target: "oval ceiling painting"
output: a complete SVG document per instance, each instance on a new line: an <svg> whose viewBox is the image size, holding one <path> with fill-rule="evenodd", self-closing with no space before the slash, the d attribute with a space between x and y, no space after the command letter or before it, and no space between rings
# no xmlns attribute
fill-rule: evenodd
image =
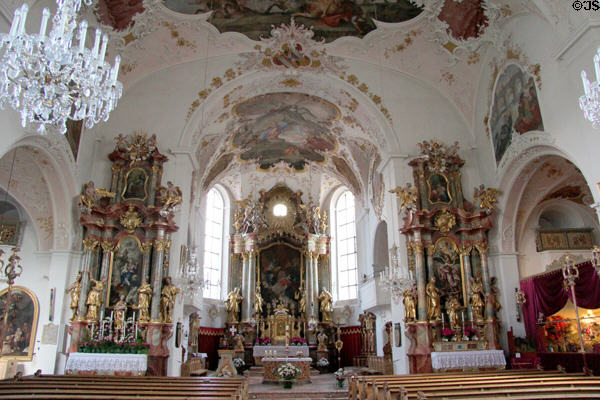
<svg viewBox="0 0 600 400"><path fill-rule="evenodd" d="M315 39L329 42L344 36L355 36L362 37L376 28L373 20L393 23L406 21L413 18L421 13L421 9L407 0L375 0L371 1L347 0L220 0L213 1L203 0L164 0L164 5L172 11L188 14L199 14L213 11L208 20L221 32L240 32L255 40L269 36L272 25L289 24L292 16L297 23L312 28L315 33Z"/></svg>
<svg viewBox="0 0 600 400"><path fill-rule="evenodd" d="M327 162L326 153L336 150L337 142L332 133L333 121L340 119L340 111L335 105L318 97L301 93L281 92L257 96L234 106L233 113L236 118L231 141L232 146L241 150L240 159L244 161L255 161L261 170L267 170L282 161L295 170L301 171L308 162Z"/></svg>

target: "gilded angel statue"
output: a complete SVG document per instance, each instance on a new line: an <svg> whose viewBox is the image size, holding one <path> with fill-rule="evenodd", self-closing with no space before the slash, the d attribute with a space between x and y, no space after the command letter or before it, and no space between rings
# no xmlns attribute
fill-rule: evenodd
<svg viewBox="0 0 600 400"><path fill-rule="evenodd" d="M397 199L401 200L400 209L402 210L406 209L410 210L414 210L416 206L417 200L417 190L416 186L407 183L405 187L398 186L394 189L388 192L396 194Z"/></svg>
<svg viewBox="0 0 600 400"><path fill-rule="evenodd" d="M485 188L483 184L481 184L478 189L476 186L474 189L474 200L478 203L479 208L484 209L490 210L490 211L495 209L495 203L497 203L497 196L501 193L498 189L492 188Z"/></svg>

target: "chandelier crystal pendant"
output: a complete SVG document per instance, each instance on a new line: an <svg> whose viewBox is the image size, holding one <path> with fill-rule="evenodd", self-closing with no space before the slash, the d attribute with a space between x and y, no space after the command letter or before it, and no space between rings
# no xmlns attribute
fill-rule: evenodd
<svg viewBox="0 0 600 400"><path fill-rule="evenodd" d="M47 125L55 125L63 135L66 131L66 119L83 120L88 129L98 122L108 120L110 113L115 107L122 94L122 85L117 79L121 57L116 55L114 66L104 61L109 37L96 28L94 45L91 50L85 47L88 24L84 19L77 27L77 15L83 1L86 5L90 5L92 0L56 0L58 10L52 19L52 27L50 33L46 35L50 14L48 9L43 10L39 34L29 34L25 32L25 25L29 9L26 3L16 10L9 33L5 34L0 33L0 108L3 109L8 104L21 114L21 123L24 128L29 124L37 126L40 133L44 133ZM77 44L73 41L77 30Z"/></svg>
<svg viewBox="0 0 600 400"><path fill-rule="evenodd" d="M599 47L596 54L593 59L594 63L596 77L596 81L592 83L588 80L585 70L582 70L581 75L584 88L584 95L580 97L579 104L580 102L580 107L584 112L585 117L592 122L594 128L596 129L600 128L600 47Z"/></svg>
<svg viewBox="0 0 600 400"><path fill-rule="evenodd" d="M394 301L398 303L402 297L404 291L413 287L416 281L410 276L409 268L403 268L400 264L398 254L398 248L395 244L390 250L390 266L386 267L384 271L379 274L379 286L383 289L390 292Z"/></svg>

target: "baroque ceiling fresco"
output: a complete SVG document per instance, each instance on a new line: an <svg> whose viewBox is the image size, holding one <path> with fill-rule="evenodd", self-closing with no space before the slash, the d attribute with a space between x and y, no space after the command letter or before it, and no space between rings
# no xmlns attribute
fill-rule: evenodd
<svg viewBox="0 0 600 400"><path fill-rule="evenodd" d="M255 40L269 35L272 25L289 24L293 17L297 22L312 27L316 38L329 42L344 36L362 36L377 28L373 20L394 23L409 20L420 14L421 9L407 0L378 0L367 2L348 0L220 0L213 1L204 0L164 0L164 5L172 11L188 14L212 13L208 21L222 32L240 32Z"/></svg>

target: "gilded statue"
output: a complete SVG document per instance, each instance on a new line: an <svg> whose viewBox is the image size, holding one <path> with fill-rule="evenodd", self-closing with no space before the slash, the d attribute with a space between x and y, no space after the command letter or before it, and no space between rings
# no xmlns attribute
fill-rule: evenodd
<svg viewBox="0 0 600 400"><path fill-rule="evenodd" d="M120 332L123 328L123 324L125 316L127 309L127 304L125 300L125 295L120 295L119 301L114 305L113 309L114 313L114 317L115 329Z"/></svg>
<svg viewBox="0 0 600 400"><path fill-rule="evenodd" d="M450 327L455 330L460 326L459 315L459 311L463 309L463 307L459 300L453 295L446 303L445 307L449 317Z"/></svg>
<svg viewBox="0 0 600 400"><path fill-rule="evenodd" d="M237 352L243 352L244 350L244 337L240 334L238 333L233 337L234 349Z"/></svg>
<svg viewBox="0 0 600 400"><path fill-rule="evenodd" d="M177 294L180 293L180 289L171 284L171 278L172 277L168 276L163 279L163 287L161 292L160 307L160 313L161 321L168 323L172 323L172 314L175 301Z"/></svg>
<svg viewBox="0 0 600 400"><path fill-rule="evenodd" d="M320 310L322 314L322 322L332 322L332 314L333 310L332 303L332 295L324 288L318 298L320 302Z"/></svg>
<svg viewBox="0 0 600 400"><path fill-rule="evenodd" d="M260 324L260 338L264 340L270 337L270 324L267 320L266 323L263 319Z"/></svg>
<svg viewBox="0 0 600 400"><path fill-rule="evenodd" d="M139 322L149 322L150 318L149 307L150 309L150 303L152 295L152 289L149 283L147 283L144 277L142 284L138 290L138 300L139 318Z"/></svg>
<svg viewBox="0 0 600 400"><path fill-rule="evenodd" d="M176 207L182 203L182 192L179 187L174 185L171 181L167 181L167 187L160 187L159 192L163 203L161 207L161 212L172 213Z"/></svg>
<svg viewBox="0 0 600 400"><path fill-rule="evenodd" d="M427 306L427 317L429 321L439 321L441 318L441 312L440 295L439 291L436 286L436 280L433 275L426 286Z"/></svg>
<svg viewBox="0 0 600 400"><path fill-rule="evenodd" d="M405 187L398 186L394 189L388 192L396 194L397 199L401 200L400 208L401 210L405 209L414 210L416 206L417 198L417 190L416 186L407 183Z"/></svg>
<svg viewBox="0 0 600 400"><path fill-rule="evenodd" d="M294 299L298 301L298 311L301 315L306 313L306 300L304 290L304 281L302 281L299 288L298 289L294 295Z"/></svg>
<svg viewBox="0 0 600 400"><path fill-rule="evenodd" d="M406 289L403 293L403 302L405 310L405 315L404 322L411 322L417 320L416 309L416 287Z"/></svg>
<svg viewBox="0 0 600 400"><path fill-rule="evenodd" d="M301 332L302 324L300 320L299 319L295 321L292 326L292 337L295 338L300 338L301 336Z"/></svg>
<svg viewBox="0 0 600 400"><path fill-rule="evenodd" d="M70 321L74 321L77 316L77 312L80 295L81 289L82 272L80 271L77 276L76 280L66 289L66 293L70 293L71 300L70 305L72 312L72 316Z"/></svg>
<svg viewBox="0 0 600 400"><path fill-rule="evenodd" d="M483 297L483 285L482 280L480 275L477 279L471 278L470 283L470 303L473 315L473 320L477 322L483 321L483 315L484 305L482 295Z"/></svg>
<svg viewBox="0 0 600 400"><path fill-rule="evenodd" d="M103 303L103 295L104 287L107 277L102 280L96 280L91 277L91 273L89 272L90 280L93 285L89 292L86 300L86 304L88 307L87 313L85 318L89 321L98 321L99 317L99 313Z"/></svg>
<svg viewBox="0 0 600 400"><path fill-rule="evenodd" d="M89 213L94 206L95 200L95 186L93 181L89 181L83 185L83 193L79 195L79 199L80 209L85 212Z"/></svg>
<svg viewBox="0 0 600 400"><path fill-rule="evenodd" d="M500 193L499 189L491 188L485 188L483 184L481 184L478 189L476 186L474 189L474 201L478 202L479 208L484 209L490 210L490 211L495 209L495 203L497 203L497 197Z"/></svg>
<svg viewBox="0 0 600 400"><path fill-rule="evenodd" d="M254 308L255 312L257 315L261 315L263 311L263 307L264 301L261 294L261 285L260 281L256 281L255 297L255 301Z"/></svg>
<svg viewBox="0 0 600 400"><path fill-rule="evenodd" d="M243 295L242 297L240 293L240 289L236 287L234 290L229 293L226 300L225 299L226 305L226 309L228 313L228 323L238 323L238 316L240 309L240 304L243 300Z"/></svg>

